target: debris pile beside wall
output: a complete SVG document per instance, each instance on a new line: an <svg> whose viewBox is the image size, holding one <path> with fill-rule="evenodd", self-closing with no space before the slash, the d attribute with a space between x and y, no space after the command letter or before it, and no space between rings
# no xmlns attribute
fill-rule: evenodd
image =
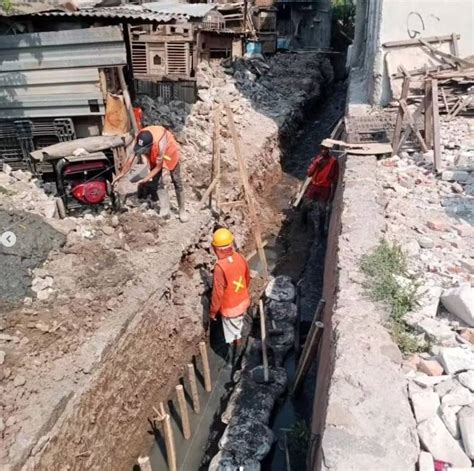
<svg viewBox="0 0 474 471"><path fill-rule="evenodd" d="M406 321L416 333L420 351L407 358L404 362L409 394L423 451L420 457L420 469L433 469L433 459L449 463L455 467L471 467L473 458L474 388L472 381L474 374L474 218L474 119L463 117L451 122L444 122L441 131L444 169L438 177L433 172L431 154L406 153L381 161L378 166L377 175L385 209L385 238L400 245L407 255L410 273L418 285L419 308L407 315Z"/></svg>
<svg viewBox="0 0 474 471"><path fill-rule="evenodd" d="M287 375L283 364L285 357L294 344L294 325L296 321L296 306L294 302L296 291L289 277L280 276L270 281L266 289L267 301L265 305L266 315L267 347L270 353L269 381L265 383L264 370L262 363L262 342L251 336L242 363L242 368L234 375L237 381L226 408L221 417L222 422L227 425L219 444L220 451L212 458L209 471L224 471L228 469L237 469L242 466L249 471L260 469L260 463L270 451L275 438L269 426L272 411L276 401L285 391L287 384Z"/></svg>

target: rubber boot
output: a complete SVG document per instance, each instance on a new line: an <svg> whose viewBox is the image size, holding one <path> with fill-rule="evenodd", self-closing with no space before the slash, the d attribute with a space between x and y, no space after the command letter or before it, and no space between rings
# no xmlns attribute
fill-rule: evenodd
<svg viewBox="0 0 474 471"><path fill-rule="evenodd" d="M184 192L178 192L176 193L179 209L179 218L182 223L189 221L189 215L186 213L185 204Z"/></svg>
<svg viewBox="0 0 474 471"><path fill-rule="evenodd" d="M160 189L156 192L158 193L159 204L160 206L159 217L165 219L169 219L170 217L170 200L168 191L165 189Z"/></svg>

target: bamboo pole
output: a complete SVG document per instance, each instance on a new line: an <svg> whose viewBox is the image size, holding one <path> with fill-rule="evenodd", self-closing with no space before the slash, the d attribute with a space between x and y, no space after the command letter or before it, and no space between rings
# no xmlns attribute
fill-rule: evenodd
<svg viewBox="0 0 474 471"><path fill-rule="evenodd" d="M254 235L260 260L262 264L264 281L268 280L268 266L265 253L263 247L261 230L256 210L253 192L250 185L247 172L246 165L241 152L238 136L233 117L233 113L228 103L225 103L225 109L234 145L235 151L239 166L239 170L244 188L244 192L250 215L254 228Z"/></svg>
<svg viewBox="0 0 474 471"><path fill-rule="evenodd" d="M183 435L186 440L191 439L191 430L189 418L188 409L184 393L184 389L182 385L178 385L175 387L177 396L178 404L180 412L182 427Z"/></svg>
<svg viewBox="0 0 474 471"><path fill-rule="evenodd" d="M151 466L150 459L147 455L146 457L139 457L138 460L138 464L140 468L141 471L153 471Z"/></svg>
<svg viewBox="0 0 474 471"><path fill-rule="evenodd" d="M204 381L205 387L206 392L211 392L212 390L212 385L210 369L207 348L206 344L203 340L199 343L199 347L201 355L203 366Z"/></svg>
<svg viewBox="0 0 474 471"><path fill-rule="evenodd" d="M191 362L187 366L188 377L190 385L192 399L193 405L193 409L196 414L200 414L200 403L198 391L196 378L194 366Z"/></svg>
<svg viewBox="0 0 474 471"><path fill-rule="evenodd" d="M168 467L169 471L177 471L177 464L175 444L173 431L172 429L170 416L165 410L164 404L161 401L159 408L161 414L163 427L167 457Z"/></svg>
<svg viewBox="0 0 474 471"><path fill-rule="evenodd" d="M266 331L265 316L263 304L263 300L259 300L260 321L261 333L262 351L263 361L264 377L264 381L266 384L269 380L269 370L267 350L266 339Z"/></svg>

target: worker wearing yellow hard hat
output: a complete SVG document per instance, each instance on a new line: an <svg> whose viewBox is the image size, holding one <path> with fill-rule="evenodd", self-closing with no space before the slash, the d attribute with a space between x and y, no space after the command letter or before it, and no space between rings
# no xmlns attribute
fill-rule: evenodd
<svg viewBox="0 0 474 471"><path fill-rule="evenodd" d="M213 285L210 312L210 318L214 320L221 314L225 339L228 344L233 344L237 347L240 343L244 322L244 316L251 302L249 289L250 279L250 271L246 259L234 249L234 235L226 228L220 227L213 234L212 245L218 260L215 265L213 275Z"/></svg>

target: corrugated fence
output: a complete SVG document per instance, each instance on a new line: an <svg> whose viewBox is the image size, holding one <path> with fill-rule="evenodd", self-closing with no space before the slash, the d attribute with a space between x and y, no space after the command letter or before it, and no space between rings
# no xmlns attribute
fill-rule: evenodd
<svg viewBox="0 0 474 471"><path fill-rule="evenodd" d="M48 117L60 116L65 117L99 115L104 114L104 105L100 87L98 68L126 65L126 51L122 33L118 26L101 27L53 32L6 36L0 36L0 115L5 119Z"/></svg>

